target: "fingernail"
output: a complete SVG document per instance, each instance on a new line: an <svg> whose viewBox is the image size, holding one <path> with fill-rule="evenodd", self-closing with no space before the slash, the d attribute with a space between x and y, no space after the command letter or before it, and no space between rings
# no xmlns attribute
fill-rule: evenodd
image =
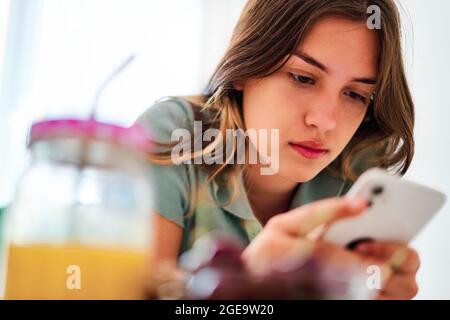
<svg viewBox="0 0 450 320"><path fill-rule="evenodd" d="M394 272L401 268L401 267L404 263L406 260L408 253L408 251L407 250L403 248L398 248L390 258L388 261L388 263L391 268Z"/></svg>

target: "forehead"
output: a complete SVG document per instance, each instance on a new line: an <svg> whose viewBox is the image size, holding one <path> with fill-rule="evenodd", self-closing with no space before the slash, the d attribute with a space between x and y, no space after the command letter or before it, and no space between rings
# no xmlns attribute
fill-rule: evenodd
<svg viewBox="0 0 450 320"><path fill-rule="evenodd" d="M298 51L306 53L322 63L332 72L352 72L352 76L369 75L376 75L377 70L378 44L376 32L367 28L365 22L357 22L342 18L336 17L327 17L320 20L313 25L300 45Z"/></svg>

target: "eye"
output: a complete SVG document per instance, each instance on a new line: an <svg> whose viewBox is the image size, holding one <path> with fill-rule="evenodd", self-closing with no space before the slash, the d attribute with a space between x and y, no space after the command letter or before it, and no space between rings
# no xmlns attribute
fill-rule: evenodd
<svg viewBox="0 0 450 320"><path fill-rule="evenodd" d="M298 75L293 73L289 73L289 76L296 82L302 84L310 85L314 85L315 84L315 80L313 78L306 76Z"/></svg>
<svg viewBox="0 0 450 320"><path fill-rule="evenodd" d="M354 91L348 91L343 94L347 95L351 99L362 103L365 104L367 103L367 98L362 95L361 95Z"/></svg>

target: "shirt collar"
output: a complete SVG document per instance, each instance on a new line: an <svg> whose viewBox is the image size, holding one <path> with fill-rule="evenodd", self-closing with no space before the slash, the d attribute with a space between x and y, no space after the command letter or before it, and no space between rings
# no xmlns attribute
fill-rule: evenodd
<svg viewBox="0 0 450 320"><path fill-rule="evenodd" d="M233 202L228 202L232 195L228 187L226 186L217 184L216 182L213 182L213 190L215 199L218 204L224 209L234 215L240 218L250 220L257 220L252 210L246 193L241 171L239 171L238 178L239 193Z"/></svg>
<svg viewBox="0 0 450 320"><path fill-rule="evenodd" d="M339 196L345 192L348 185L347 181L333 176L325 169L310 181L298 185L290 205L290 209L292 209L317 200L330 197ZM225 203L230 199L231 195L229 188L222 185L219 186L216 182L213 182L213 193L216 201L223 209L240 218L250 220L257 220L252 210L246 193L241 171L240 170L238 179L239 189L239 193L232 203Z"/></svg>

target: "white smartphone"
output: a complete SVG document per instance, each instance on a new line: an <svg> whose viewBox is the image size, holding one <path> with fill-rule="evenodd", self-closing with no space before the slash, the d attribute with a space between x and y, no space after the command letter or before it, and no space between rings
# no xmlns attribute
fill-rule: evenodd
<svg viewBox="0 0 450 320"><path fill-rule="evenodd" d="M369 208L359 216L339 221L329 227L325 234L323 239L332 243L352 248L361 242L369 240L394 241L409 243L435 215L442 207L446 200L445 194L434 189L403 179L380 168L372 168L363 173L348 191L345 197L353 197L357 196L365 198L370 204Z"/></svg>

